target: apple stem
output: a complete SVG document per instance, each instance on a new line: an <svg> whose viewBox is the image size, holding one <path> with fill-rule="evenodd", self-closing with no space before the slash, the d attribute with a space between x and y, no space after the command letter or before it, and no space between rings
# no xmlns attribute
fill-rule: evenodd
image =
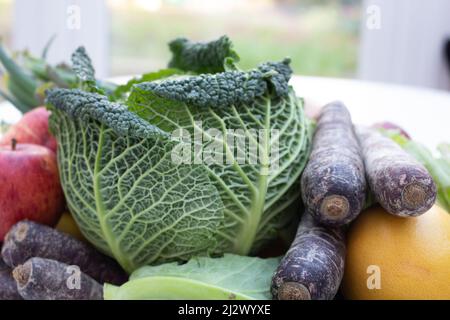
<svg viewBox="0 0 450 320"><path fill-rule="evenodd" d="M13 151L17 150L16 149L17 141L15 138L12 138L11 141L11 146Z"/></svg>

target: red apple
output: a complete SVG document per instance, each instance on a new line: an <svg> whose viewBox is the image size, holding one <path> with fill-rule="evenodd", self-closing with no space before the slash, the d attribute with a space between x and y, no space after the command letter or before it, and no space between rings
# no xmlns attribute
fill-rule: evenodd
<svg viewBox="0 0 450 320"><path fill-rule="evenodd" d="M28 144L16 144L14 140L9 146L0 146L0 242L2 242L5 235L13 224L21 220L27 219L52 226L56 224L65 207L65 203L62 189L60 183L55 152L43 146Z"/></svg>
<svg viewBox="0 0 450 320"><path fill-rule="evenodd" d="M17 143L28 143L41 145L47 147L56 152L57 143L55 138L50 134L48 126L48 121L50 113L45 107L38 107L26 113L15 125L11 126L7 132L0 139L0 145L9 145L13 138L19 142Z"/></svg>

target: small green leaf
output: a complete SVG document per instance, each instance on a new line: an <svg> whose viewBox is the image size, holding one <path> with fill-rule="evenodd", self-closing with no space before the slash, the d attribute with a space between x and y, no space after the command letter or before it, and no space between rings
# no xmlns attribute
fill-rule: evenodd
<svg viewBox="0 0 450 320"><path fill-rule="evenodd" d="M71 58L72 62L72 68L79 79L84 82L86 81L95 83L95 70L85 48L81 46L81 47L77 48L75 52L73 53Z"/></svg>

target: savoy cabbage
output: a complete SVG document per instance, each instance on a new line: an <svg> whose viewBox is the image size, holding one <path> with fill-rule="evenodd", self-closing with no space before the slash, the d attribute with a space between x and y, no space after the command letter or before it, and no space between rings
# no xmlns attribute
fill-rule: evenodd
<svg viewBox="0 0 450 320"><path fill-rule="evenodd" d="M107 96L95 89L52 89L47 94L47 102L52 111L50 126L58 141L58 162L63 187L69 207L86 238L102 251L112 256L129 272L145 265L187 260L195 256L233 253L244 255L252 253L277 235L278 231L291 220L293 212L290 208L299 198L299 178L309 154L310 144L310 130L309 123L303 112L303 103L288 84L291 72L288 59L275 63L265 63L250 71L239 71L234 63L238 59L228 38L223 37L212 43L194 44L186 40L180 40L171 46L174 56L170 63L171 71L148 74L119 88L120 93ZM179 147L192 151L184 161L175 161L174 152ZM248 153L253 145L258 155L257 161L241 161L240 155ZM172 133L185 131L191 136L201 135L202 141L187 141ZM218 158L197 161L200 152L211 151L211 145ZM234 139L247 142L243 145L233 143Z"/></svg>

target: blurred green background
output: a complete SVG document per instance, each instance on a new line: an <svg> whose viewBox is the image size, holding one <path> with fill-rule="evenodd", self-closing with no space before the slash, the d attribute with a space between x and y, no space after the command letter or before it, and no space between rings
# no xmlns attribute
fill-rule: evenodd
<svg viewBox="0 0 450 320"><path fill-rule="evenodd" d="M353 77L357 66L358 35L361 15L361 0L213 0L209 1L191 0L106 0L110 13L110 31L108 36L110 40L110 75L137 74L164 67L169 56L167 42L178 36L184 36L198 40L208 40L227 33L235 44L236 49L242 58L241 67L250 68L263 61L281 59L287 56L292 57L292 65L296 74L341 77ZM11 38L12 0L0 0L0 36L8 47Z"/></svg>
<svg viewBox="0 0 450 320"><path fill-rule="evenodd" d="M277 1L269 0L210 1L211 5L206 8L195 7L196 1L183 0L173 1L154 1L152 5L145 5L146 1L109 1L111 9L111 26L112 74L138 73L165 66L168 56L167 41L181 35L198 40L211 39L227 33L233 41L237 50L241 57L241 67L250 68L263 61L280 59L286 56L292 57L292 65L296 73L306 75L349 77L354 75L357 64L358 34L361 12L361 1L339 0L326 1L320 0Z"/></svg>

